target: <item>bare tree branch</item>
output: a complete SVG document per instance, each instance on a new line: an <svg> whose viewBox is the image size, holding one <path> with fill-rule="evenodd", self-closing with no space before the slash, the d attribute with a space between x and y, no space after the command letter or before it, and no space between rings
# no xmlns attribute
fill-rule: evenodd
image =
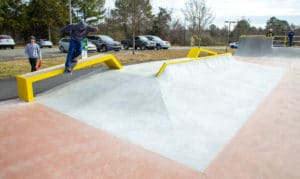
<svg viewBox="0 0 300 179"><path fill-rule="evenodd" d="M194 35L198 35L197 36L199 39L199 45L200 47L201 39L201 35L204 29L208 27L207 26L211 24L214 19L214 16L212 12L211 8L206 5L206 0L187 0L185 4L185 8L184 13L186 19L190 24L190 28L191 28Z"/></svg>

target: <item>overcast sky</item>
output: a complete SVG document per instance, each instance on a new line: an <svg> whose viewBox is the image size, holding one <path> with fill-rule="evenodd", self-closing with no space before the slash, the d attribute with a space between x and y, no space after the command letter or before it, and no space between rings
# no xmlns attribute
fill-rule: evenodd
<svg viewBox="0 0 300 179"><path fill-rule="evenodd" d="M218 25L220 27L224 27L224 20L238 20L242 18L249 19L252 25L264 27L267 21L270 17L275 16L280 19L286 20L290 23L300 26L300 0L207 0L207 3L211 8L215 16L214 24ZM185 0L151 0L155 12L157 12L158 7L163 7L169 9L173 9L173 18L179 18L183 20L184 18L182 11L185 5ZM110 7L113 8L114 2L116 0L106 0L106 7Z"/></svg>

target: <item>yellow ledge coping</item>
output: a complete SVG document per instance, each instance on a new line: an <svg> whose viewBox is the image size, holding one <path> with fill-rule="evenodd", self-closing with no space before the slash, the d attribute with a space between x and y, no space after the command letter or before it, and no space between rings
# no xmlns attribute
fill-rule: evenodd
<svg viewBox="0 0 300 179"><path fill-rule="evenodd" d="M264 35L241 35L240 38L256 38L269 39L273 39L273 37L268 37Z"/></svg>
<svg viewBox="0 0 300 179"><path fill-rule="evenodd" d="M33 102L34 98L33 83L39 81L59 75L65 73L65 68L64 64L60 65L59 65L48 68L38 71L31 73L16 76L17 82L18 92L19 98L27 102ZM81 69L97 64L104 62L110 69L121 69L123 68L121 63L112 55L111 54L107 55L101 55L96 55L88 58L84 60L79 61L77 65L75 66L74 70L78 70Z"/></svg>
<svg viewBox="0 0 300 179"><path fill-rule="evenodd" d="M217 57L224 56L230 56L233 54L229 53L224 53L226 54L221 54L217 55L219 54L204 57L192 58L184 58L179 60L166 62L164 63L163 64L158 72L157 71L156 77L160 77L164 72L169 65L173 65L183 63L185 63L198 60L206 60Z"/></svg>

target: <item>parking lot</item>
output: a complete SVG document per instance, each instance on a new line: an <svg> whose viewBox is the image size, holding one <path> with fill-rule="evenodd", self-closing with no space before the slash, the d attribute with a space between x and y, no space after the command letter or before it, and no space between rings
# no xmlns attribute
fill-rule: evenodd
<svg viewBox="0 0 300 179"><path fill-rule="evenodd" d="M22 59L27 59L27 57L25 57L24 50L25 47L23 47L19 46L14 49L0 49L0 62L2 61L6 61ZM49 58L57 57L66 56L66 53L61 53L56 45L52 48L42 48L42 55L44 59ZM186 47L173 46L175 47L172 47L168 50L187 50L191 47L186 46ZM226 47L222 47L218 46L220 47L203 47L207 49L221 50L225 48ZM113 51L105 52L101 52L102 53L113 53L113 54L117 53L121 53L128 52L128 50L122 50L118 52ZM97 52L97 53L101 53L99 52Z"/></svg>
<svg viewBox="0 0 300 179"><path fill-rule="evenodd" d="M21 59L25 59L28 57L25 57L24 50L25 47L17 47L14 49L1 49L0 52L0 61L5 61ZM62 56L66 54L64 54L59 52L59 49L56 47L52 47L54 48L43 48L41 49L42 51L43 58L48 58Z"/></svg>
<svg viewBox="0 0 300 179"><path fill-rule="evenodd" d="M25 59L28 57L25 57L24 52L24 48L22 47L18 47L14 49L5 49L7 50L1 49L0 52L0 62L3 61L16 60L21 59ZM58 48L56 46L52 48L43 48L41 49L42 51L43 58L50 58L55 57L64 56L67 54L65 53L61 53ZM181 49L183 50L189 48L187 47L174 47L170 49L173 50L177 50ZM111 51L106 53L122 53L128 51L126 50L122 50L118 52ZM101 53L103 53L102 51Z"/></svg>

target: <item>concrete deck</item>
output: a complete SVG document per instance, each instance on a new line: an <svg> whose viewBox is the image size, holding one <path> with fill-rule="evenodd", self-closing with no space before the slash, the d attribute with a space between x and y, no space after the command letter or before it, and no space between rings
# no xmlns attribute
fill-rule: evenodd
<svg viewBox="0 0 300 179"><path fill-rule="evenodd" d="M109 71L102 73L96 73L89 77L64 85L36 98L36 101L60 112L70 116L92 126L106 131L120 138L200 171L203 171L248 119L262 101L278 83L285 73L286 69L274 67L268 67L236 61L232 56L223 56L205 61L197 61L169 66L159 79L154 77L162 62L147 63L128 66L123 71Z"/></svg>
<svg viewBox="0 0 300 179"><path fill-rule="evenodd" d="M200 178L217 179L222 178L227 179L280 178L300 178L299 168L300 164L300 119L300 60L284 59L239 58L238 60L244 62L265 65L267 70L271 67L286 67L288 71L272 91L260 100L255 109L233 134L216 155L202 173L198 171L155 153L116 137L100 129L96 129L61 113L37 103L33 104L26 104L18 102L4 103L0 104L0 178L124 178Z"/></svg>

